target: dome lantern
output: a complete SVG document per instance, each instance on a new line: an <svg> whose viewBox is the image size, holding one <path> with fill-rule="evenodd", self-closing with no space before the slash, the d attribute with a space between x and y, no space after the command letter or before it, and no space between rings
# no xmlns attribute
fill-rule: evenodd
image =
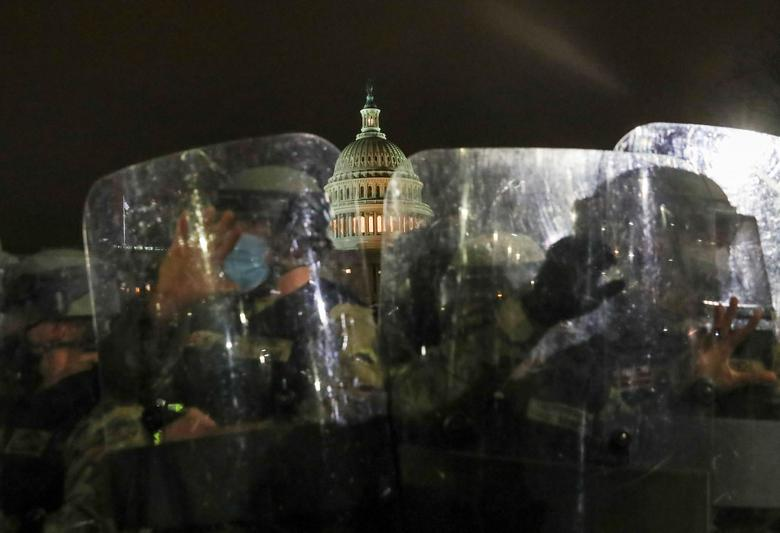
<svg viewBox="0 0 780 533"><path fill-rule="evenodd" d="M373 89L373 84L370 80L366 86L366 99L364 107L360 111L362 118L362 125L361 132L356 136L356 140L368 137L377 137L385 139L386 135L382 133L379 124L379 117L381 110L377 108L374 102Z"/></svg>

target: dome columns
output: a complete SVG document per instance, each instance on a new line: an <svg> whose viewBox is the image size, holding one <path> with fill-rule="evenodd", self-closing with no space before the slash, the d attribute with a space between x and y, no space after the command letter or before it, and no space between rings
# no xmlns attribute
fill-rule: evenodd
<svg viewBox="0 0 780 533"><path fill-rule="evenodd" d="M340 239L353 237L357 238L369 236L380 236L387 232L404 232L419 228L427 221L430 215L423 212L411 212L401 216L385 215L381 207L372 209L361 208L356 211L334 215L331 225L332 234L336 239Z"/></svg>

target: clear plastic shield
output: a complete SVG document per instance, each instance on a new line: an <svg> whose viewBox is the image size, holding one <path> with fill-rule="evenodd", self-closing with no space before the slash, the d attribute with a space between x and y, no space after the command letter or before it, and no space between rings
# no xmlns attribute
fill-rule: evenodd
<svg viewBox="0 0 780 533"><path fill-rule="evenodd" d="M91 265L111 265L111 270L91 270L91 288L97 311L106 405L101 420L111 482L114 517L120 528L172 527L191 530L220 526L281 528L365 525L392 492L390 449L386 442L384 376L375 348L376 327L370 309L325 274L332 249L330 208L322 189L339 153L329 142L309 134L292 134L244 140L186 151L129 167L96 182L88 198L83 226Z"/></svg>
<svg viewBox="0 0 780 533"><path fill-rule="evenodd" d="M625 135L616 146L616 150L663 154L685 159L698 171L710 176L725 192L740 212L754 216L757 220L764 260L771 288L772 300L776 309L780 297L780 236L777 231L780 220L780 138L767 134L746 130L701 125L666 123L652 123L637 127Z"/></svg>
<svg viewBox="0 0 780 533"><path fill-rule="evenodd" d="M778 358L777 337L780 327L776 311L780 297L780 242L777 229L780 218L780 173L779 168L780 138L752 131L692 124L652 123L637 127L624 136L615 149L637 152L667 154L687 160L700 172L706 173L720 186L740 212L751 216L748 226L742 226L742 243L732 247L731 261L741 263L743 271L755 271L739 279L732 278L735 295L741 290L747 292L744 309L741 302L739 314L748 315L751 310L751 298L766 310L755 334L747 338L740 350L742 354L763 354L771 368L777 370ZM714 443L724 460L718 463L713 485L720 497L716 507L715 520L737 527L769 528L776 519L780 502L775 498L780 471L776 466L774 445L779 429L776 412L766 420L757 422L737 419L719 420L714 433ZM767 270L766 280L761 277L761 264ZM738 411L731 414L741 418L746 413Z"/></svg>
<svg viewBox="0 0 780 533"><path fill-rule="evenodd" d="M628 531L643 527L649 531L709 531L713 499L711 475L720 458L711 438L715 416L741 411L755 418L772 416L771 372L767 371L768 346L747 355L737 353L742 340L758 326L757 319L728 303L730 295L766 307L766 278L756 260L756 220L740 212L709 177L693 173L686 161L653 155L577 150L529 149L459 149L421 152L410 158L435 216L426 227L385 234L380 315L382 356L387 370L393 422L397 434L407 526L421 529L445 525L461 530L519 530L533 523L538 531ZM385 207L386 218L400 220L410 214L402 191L392 183Z"/></svg>

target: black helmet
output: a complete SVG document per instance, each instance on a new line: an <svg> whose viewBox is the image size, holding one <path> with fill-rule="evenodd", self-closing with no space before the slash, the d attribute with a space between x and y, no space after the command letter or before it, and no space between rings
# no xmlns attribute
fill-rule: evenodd
<svg viewBox="0 0 780 533"><path fill-rule="evenodd" d="M576 202L576 234L583 235L593 231L604 232L615 230L616 223L621 224L621 229L627 231L638 223L652 222L655 229L661 230L670 235L683 235L695 239L707 237L715 240L717 245L728 245L733 239L739 216L723 190L710 178L684 170L665 167L649 170L630 171L600 185L592 196ZM608 224L613 227L604 230Z"/></svg>
<svg viewBox="0 0 780 533"><path fill-rule="evenodd" d="M748 244L756 227L755 218L739 214L722 189L709 177L680 169L663 167L630 171L600 185L592 196L576 202L575 234L591 245L606 244L616 260L616 273L626 281L627 295L633 294L641 298L625 300L630 304L626 311L642 313L657 305L680 318L699 313L705 316L707 303L727 298L726 292L750 299L757 290L753 286L766 277L762 261L740 263L738 272L730 258L735 246ZM740 289L732 286L735 280L744 278L751 283Z"/></svg>

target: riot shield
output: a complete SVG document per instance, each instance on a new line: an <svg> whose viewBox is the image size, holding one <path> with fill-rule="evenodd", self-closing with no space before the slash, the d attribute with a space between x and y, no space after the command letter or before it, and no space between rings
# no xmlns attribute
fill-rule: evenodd
<svg viewBox="0 0 780 533"><path fill-rule="evenodd" d="M766 309L757 331L747 339L741 353L750 358L766 358L764 363L776 370L778 358L777 335L780 330L780 322L775 311L780 297L780 243L777 232L780 195L780 174L778 167L779 137L752 131L701 125L665 123L652 123L634 128L617 143L616 150L672 155L689 161L697 171L706 173L723 189L740 212L755 217L731 248L731 261L741 265L733 270L743 272L741 279L732 279L735 295L740 291L746 292L745 305L754 302ZM763 421L739 420L747 414L737 409L731 420L719 420L714 442L725 460L720 462L714 480L714 488L720 495L715 521L727 528L735 524L740 527L766 528L776 523L780 501L777 497L776 480L780 478L775 459L775 444L779 428L774 415ZM750 305L746 305L743 313L749 312Z"/></svg>
<svg viewBox="0 0 780 533"><path fill-rule="evenodd" d="M754 260L730 260L730 249L756 255L755 220L736 209L715 183L682 160L649 154L549 149L464 149L423 151L409 159L425 185L424 198L433 209L433 220L424 228L386 233L384 242L380 315L382 356L386 366L394 431L397 437L406 526L411 529L562 531L709 531L711 510L724 494L711 492L720 451L713 448L713 421L739 402L744 411L755 407L750 398L761 397L759 417L771 416L772 402L763 383L775 379L759 360L747 360L736 375L729 373L740 341L757 326L757 318L728 302L731 295L765 308L765 278L755 275ZM391 182L385 208L385 218L400 220L411 212L401 186Z"/></svg>
<svg viewBox="0 0 780 533"><path fill-rule="evenodd" d="M375 326L371 310L326 274L331 248L330 208L322 189L339 153L328 141L303 133L243 140L186 151L138 164L102 178L91 189L84 217L85 238L90 261L112 266L110 274L91 270L91 290L97 309L105 403L97 424L102 426L114 517L120 528L151 527L193 531L212 527L300 529L367 527L367 520L379 520L381 506L392 496L392 466L387 434L383 372L375 350Z"/></svg>
<svg viewBox="0 0 780 533"><path fill-rule="evenodd" d="M780 138L762 133L752 131L702 125L663 123L652 123L634 128L617 143L616 150L663 154L685 159L698 171L710 176L723 189L740 212L752 215L757 219L764 261L771 287L772 300L776 306L780 298L780 238L777 233L780 199Z"/></svg>

